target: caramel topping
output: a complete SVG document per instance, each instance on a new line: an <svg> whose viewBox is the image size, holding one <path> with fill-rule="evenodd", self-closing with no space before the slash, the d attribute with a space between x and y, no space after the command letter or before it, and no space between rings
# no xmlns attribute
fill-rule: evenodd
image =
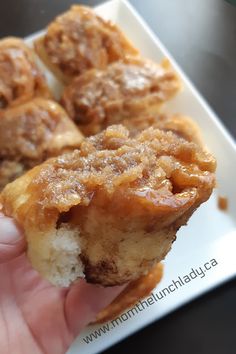
<svg viewBox="0 0 236 354"><path fill-rule="evenodd" d="M106 204L106 200L116 194L117 209L121 198L121 208L127 207L129 211L137 209L135 200L145 208L157 208L164 213L170 209L174 209L193 202L201 195L206 190L207 198L214 185L215 160L211 155L203 151L196 145L177 137L172 133L150 128L142 132L135 138L131 139L126 128L120 125L110 127L98 135L85 139L82 143L80 149L50 160L42 165L40 170L36 177L32 179L28 190L39 199L44 208L57 208L60 212L67 211L74 205L88 205L96 197L100 205Z"/></svg>

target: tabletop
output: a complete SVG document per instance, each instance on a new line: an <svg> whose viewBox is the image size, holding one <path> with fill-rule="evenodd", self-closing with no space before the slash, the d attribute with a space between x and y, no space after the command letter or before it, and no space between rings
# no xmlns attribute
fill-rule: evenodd
<svg viewBox="0 0 236 354"><path fill-rule="evenodd" d="M188 76L203 95L234 137L236 137L236 7L223 0L129 0L161 40ZM105 354L128 353L146 353L150 354L179 352L183 354L232 354L236 352L236 281L232 280L149 326L106 351ZM43 28L50 20L73 4L76 0L9 0L0 2L0 38L8 35L25 36ZM99 0L79 1L81 3L92 5L99 4Z"/></svg>

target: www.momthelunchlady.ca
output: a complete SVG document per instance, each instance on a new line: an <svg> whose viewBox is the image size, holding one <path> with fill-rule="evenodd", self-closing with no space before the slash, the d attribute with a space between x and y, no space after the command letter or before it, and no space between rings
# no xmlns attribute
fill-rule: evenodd
<svg viewBox="0 0 236 354"><path fill-rule="evenodd" d="M164 299L166 297L195 279L200 278L204 278L207 272L219 264L218 263L215 258L205 263L201 266L197 268L191 268L190 272L173 280L171 281L169 285L162 289L158 291L152 292L149 297L144 300L138 302L135 306L128 310L112 321L105 324L101 327L99 329L95 330L82 339L87 345L105 334L106 334L115 328L144 310L145 310L157 302Z"/></svg>

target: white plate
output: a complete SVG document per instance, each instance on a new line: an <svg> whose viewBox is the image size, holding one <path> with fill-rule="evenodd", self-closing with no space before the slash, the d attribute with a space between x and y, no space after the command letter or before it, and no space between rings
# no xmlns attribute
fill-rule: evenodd
<svg viewBox="0 0 236 354"><path fill-rule="evenodd" d="M101 351L126 337L132 333L160 318L194 298L236 275L236 259L235 255L236 243L236 189L234 183L236 179L236 147L234 142L219 120L182 71L160 41L151 31L143 20L126 0L111 0L95 8L101 16L118 24L141 52L145 56L159 62L165 57L169 58L181 78L184 85L183 91L179 94L168 105L168 110L172 112L180 112L192 116L201 127L206 143L217 159L218 163L217 173L218 187L208 202L201 206L191 219L187 226L181 229L171 251L165 260L165 270L164 277L159 286L153 291L154 295L131 311L127 311L114 322L99 326L88 326L76 340L67 354L93 354ZM217 208L217 195L227 196L230 205L226 213L221 211ZM41 63L46 73L50 84L57 96L60 91L60 85ZM41 33L37 33L26 39L29 44Z"/></svg>

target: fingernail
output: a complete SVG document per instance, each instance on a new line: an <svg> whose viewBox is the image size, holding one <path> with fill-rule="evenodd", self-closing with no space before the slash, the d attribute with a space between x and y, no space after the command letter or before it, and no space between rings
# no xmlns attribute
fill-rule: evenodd
<svg viewBox="0 0 236 354"><path fill-rule="evenodd" d="M17 243L22 240L21 232L13 220L13 219L6 217L1 217L0 220L0 243L5 244L13 244Z"/></svg>

